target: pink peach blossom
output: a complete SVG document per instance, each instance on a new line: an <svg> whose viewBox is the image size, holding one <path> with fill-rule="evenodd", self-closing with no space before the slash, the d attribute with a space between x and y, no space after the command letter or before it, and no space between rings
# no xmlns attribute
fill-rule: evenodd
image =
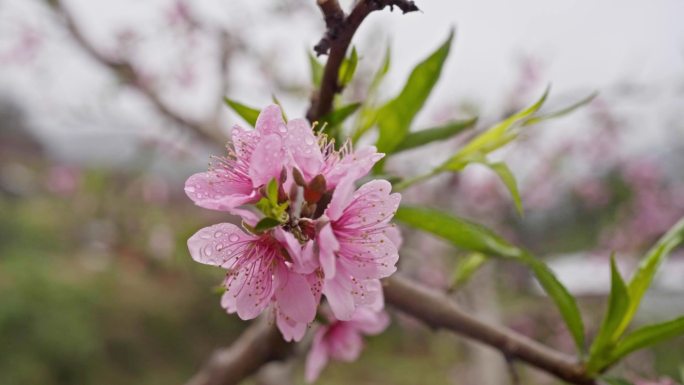
<svg viewBox="0 0 684 385"><path fill-rule="evenodd" d="M398 208L401 196L397 193L390 194L391 186L386 180L374 180L365 184L355 192L352 178L347 178L340 183L334 192L331 201L324 214L318 221L323 225L317 235L320 265L324 275L323 291L337 319L349 320L358 306L381 301L369 287L379 286L379 279L389 276L396 271L396 263L398 259L398 250L401 240L398 230L389 222Z"/></svg>
<svg viewBox="0 0 684 385"><path fill-rule="evenodd" d="M252 235L246 233L233 224L221 223L200 230L188 240L188 247L194 260L201 263L221 267L227 270L225 282L226 291L222 297L221 304L229 313L237 313L240 318L246 320L256 318L269 305L273 304L277 323L286 340L298 340L302 338L307 324L314 320L318 298L307 277L294 272L283 251L283 246L274 238L269 235Z"/></svg>
<svg viewBox="0 0 684 385"><path fill-rule="evenodd" d="M311 349L307 356L305 368L306 381L310 383L316 380L327 363L331 359L348 362L355 361L359 356L363 347L363 335L376 335L385 330L389 324L389 316L383 311L375 312L367 308L358 308L349 321L342 321L331 319L329 325L321 326L316 332Z"/></svg>

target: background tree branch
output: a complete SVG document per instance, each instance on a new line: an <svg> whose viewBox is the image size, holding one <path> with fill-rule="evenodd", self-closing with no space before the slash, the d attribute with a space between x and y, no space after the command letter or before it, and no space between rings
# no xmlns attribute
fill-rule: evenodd
<svg viewBox="0 0 684 385"><path fill-rule="evenodd" d="M74 17L64 5L61 0L45 0L57 16L61 18L74 41L92 58L97 62L110 70L122 82L135 88L152 104L159 114L185 129L202 142L213 145L221 144L227 141L227 137L221 133L219 122L216 116L205 122L194 121L173 110L162 98L143 76L135 68L130 62L124 59L112 57L104 53L85 37ZM228 45L225 40L229 37L223 32L221 36L222 43L220 59L225 60L227 56ZM227 71L226 64L221 63L220 67L222 71ZM225 80L221 80L222 93L225 86ZM221 79L225 79L226 75L222 72Z"/></svg>

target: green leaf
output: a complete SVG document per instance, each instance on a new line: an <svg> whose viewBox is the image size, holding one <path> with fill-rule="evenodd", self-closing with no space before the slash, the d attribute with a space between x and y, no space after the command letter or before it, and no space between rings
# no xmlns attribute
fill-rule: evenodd
<svg viewBox="0 0 684 385"><path fill-rule="evenodd" d="M515 130L540 109L547 97L549 92L549 88L547 88L541 97L532 105L512 115L506 119L494 125L474 138L463 147L452 157L445 162L439 169L443 171L461 171L474 155L482 156L491 152L503 146L516 138L518 134Z"/></svg>
<svg viewBox="0 0 684 385"><path fill-rule="evenodd" d="M329 126L337 126L344 122L346 119L357 111L361 105L361 103L352 103L339 108L338 108L321 118L321 122L327 122Z"/></svg>
<svg viewBox="0 0 684 385"><path fill-rule="evenodd" d="M236 101L230 99L224 96L224 101L229 107L249 124L254 127L258 118L260 111L251 107L249 107Z"/></svg>
<svg viewBox="0 0 684 385"><path fill-rule="evenodd" d="M376 122L378 113L378 109L373 104L377 91L382 81L389 70L391 62L391 53L390 46L388 45L381 65L375 73L367 91L367 96L357 117L355 124L355 128L351 137L352 142L357 142L359 138L365 134Z"/></svg>
<svg viewBox="0 0 684 385"><path fill-rule="evenodd" d="M462 286L469 281L473 274L488 261L487 256L478 252L470 254L464 258L461 259L455 269L450 290L452 290Z"/></svg>
<svg viewBox="0 0 684 385"><path fill-rule="evenodd" d="M268 217L265 217L258 222L254 228L254 229L256 233L262 233L265 231L280 225L280 221L276 219Z"/></svg>
<svg viewBox="0 0 684 385"><path fill-rule="evenodd" d="M383 106L378 113L377 122L379 129L379 137L377 143L378 150L387 154L391 153L403 140L408 133L412 122L417 114L422 108L439 78L445 61L448 56L454 34L453 29L444 43L427 58L416 66L411 73L400 94Z"/></svg>
<svg viewBox="0 0 684 385"><path fill-rule="evenodd" d="M619 337L615 332L623 318L630 304L630 299L627 287L622 278L616 266L614 255L611 258L611 289L608 301L608 307L598 333L591 347L588 367L590 371L597 371L602 369L606 357Z"/></svg>
<svg viewBox="0 0 684 385"><path fill-rule="evenodd" d="M584 328L581 316L576 301L545 264L524 251L512 245L492 231L481 225L444 213L444 211L419 207L401 206L395 215L395 219L409 226L434 234L450 242L461 249L517 260L531 268L537 279L546 292L555 303L567 325L580 352L584 350Z"/></svg>
<svg viewBox="0 0 684 385"><path fill-rule="evenodd" d="M580 311L575 299L565 287L557 278L548 266L528 253L524 253L521 258L532 270L540 284L558 308L572 336L579 353L584 352L584 327Z"/></svg>
<svg viewBox="0 0 684 385"><path fill-rule="evenodd" d="M267 197L272 204L274 206L278 204L278 198L279 188L277 180L273 178L268 182L266 193L267 193Z"/></svg>
<svg viewBox="0 0 684 385"><path fill-rule="evenodd" d="M522 217L523 214L523 209L521 197L518 188L516 180L514 176L509 168L505 163L501 162L495 163L486 163L486 165L496 173L505 185L509 191L513 199L515 205L518 212Z"/></svg>
<svg viewBox="0 0 684 385"><path fill-rule="evenodd" d="M641 263L629 282L628 288L630 299L630 304L622 321L616 331L617 336L622 334L629 325L635 314L645 293L650 286L655 275L659 267L666 259L670 252L684 240L684 219L682 219L671 228L651 249Z"/></svg>
<svg viewBox="0 0 684 385"><path fill-rule="evenodd" d="M526 121L525 121L524 125L530 125L540 123L540 122L556 118L561 117L570 113L581 107L590 103L594 99L598 96L598 92L594 92L586 97L568 106L561 109L541 116L537 116L533 117Z"/></svg>
<svg viewBox="0 0 684 385"><path fill-rule="evenodd" d="M286 123L288 122L288 118L282 105L280 101L276 96L275 94L271 94L272 98L273 103L274 103L280 107L282 117L284 122Z"/></svg>
<svg viewBox="0 0 684 385"><path fill-rule="evenodd" d="M432 233L450 242L461 249L480 252L486 254L512 258L520 256L521 251L487 228L483 226L467 220L446 214L444 211L426 208L406 206L401 206L395 215L395 219L415 228Z"/></svg>
<svg viewBox="0 0 684 385"><path fill-rule="evenodd" d="M310 52L307 48L307 55L309 60L311 76L311 81L315 88L320 87L324 71L324 67L322 63L320 63L316 57L310 53Z"/></svg>
<svg viewBox="0 0 684 385"><path fill-rule="evenodd" d="M435 141L439 141L448 139L470 128L474 127L477 121L477 118L470 118L472 119L453 121L445 124L441 126L408 133L401 143L398 144L394 151L396 153L425 145Z"/></svg>
<svg viewBox="0 0 684 385"><path fill-rule="evenodd" d="M684 317L680 317L676 319L662 323L646 326L638 329L623 338L618 344L611 354L610 361L614 362L631 353L637 350L645 348L666 340L674 338L679 336L684 335Z"/></svg>
<svg viewBox="0 0 684 385"><path fill-rule="evenodd" d="M338 74L339 78L338 82L341 87L344 87L350 83L355 73L357 67L358 61L358 55L355 47L353 47L349 58L345 58L341 64Z"/></svg>

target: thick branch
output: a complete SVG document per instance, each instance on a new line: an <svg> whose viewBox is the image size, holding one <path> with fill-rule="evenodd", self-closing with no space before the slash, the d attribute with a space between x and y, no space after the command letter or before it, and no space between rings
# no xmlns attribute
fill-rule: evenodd
<svg viewBox="0 0 684 385"><path fill-rule="evenodd" d="M136 70L133 65L124 60L111 57L103 53L87 39L78 26L70 12L65 8L60 0L46 0L56 13L62 17L69 32L77 44L96 61L108 69L123 82L134 87L149 100L159 113L182 127L186 128L202 141L212 144L225 142L227 138L220 133L217 122L204 123L192 121L173 110L162 100L160 96Z"/></svg>
<svg viewBox="0 0 684 385"><path fill-rule="evenodd" d="M324 16L327 29L323 37L314 48L318 55L329 54L325 67L320 90L312 96L311 104L307 114L307 119L311 122L317 121L331 111L335 94L340 93L343 89L338 82L339 70L343 61L352 38L358 28L366 17L374 11L382 9L389 5L392 9L395 5L405 13L419 10L412 1L400 0L360 0L349 15L345 17L344 13L336 0L318 0L318 4Z"/></svg>
<svg viewBox="0 0 684 385"><path fill-rule="evenodd" d="M584 367L573 358L543 345L523 335L508 329L483 322L464 312L443 293L423 287L397 275L385 280L384 290L386 302L398 310L410 315L432 327L446 329L462 336L490 346L500 351L507 359L524 362L569 383L581 385L595 385L596 381L586 374ZM240 338L231 348L216 352L208 364L186 385L233 385L253 373L262 365L272 360L282 359L284 354L282 337L274 330L261 326L252 328Z"/></svg>
<svg viewBox="0 0 684 385"><path fill-rule="evenodd" d="M266 363L286 357L292 350L293 344L287 344L274 325L271 325L263 318L252 325L228 348L218 350L214 352L208 362L185 385L234 385L253 374Z"/></svg>
<svg viewBox="0 0 684 385"><path fill-rule="evenodd" d="M414 317L433 327L447 329L463 336L488 345L500 351L508 358L523 361L570 383L577 384L595 384L594 380L587 375L582 365L578 363L572 358L549 348L514 331L485 323L460 310L457 305L442 293L428 289L399 276L394 276L385 280L384 294L387 302L397 309Z"/></svg>

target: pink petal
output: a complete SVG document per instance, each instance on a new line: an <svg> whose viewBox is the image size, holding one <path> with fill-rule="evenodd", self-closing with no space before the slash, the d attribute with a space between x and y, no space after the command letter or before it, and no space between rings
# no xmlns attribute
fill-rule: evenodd
<svg viewBox="0 0 684 385"><path fill-rule="evenodd" d="M319 376L321 372L328 362L328 357L327 346L324 339L329 327L322 326L317 330L310 350L307 355L305 367L305 378L308 383L314 382Z"/></svg>
<svg viewBox="0 0 684 385"><path fill-rule="evenodd" d="M384 154L378 152L374 146L368 146L346 155L337 165L324 174L330 187L334 187L345 178L350 178L355 181L369 173L375 163L384 157Z"/></svg>
<svg viewBox="0 0 684 385"><path fill-rule="evenodd" d="M340 245L332 230L332 226L330 224L326 224L319 232L317 239L317 241L319 248L319 255L320 263L326 279L332 279L336 273L336 252L340 249Z"/></svg>
<svg viewBox="0 0 684 385"><path fill-rule="evenodd" d="M397 227L391 224L389 226L383 230L384 235L395 245L398 250L401 246L403 242L403 237L402 239L401 233Z"/></svg>
<svg viewBox="0 0 684 385"><path fill-rule="evenodd" d="M221 300L221 307L225 309L227 313L231 314L236 312L237 310L236 303L236 299L233 293L227 291L222 295Z"/></svg>
<svg viewBox="0 0 684 385"><path fill-rule="evenodd" d="M234 273L236 278L236 283L241 283L241 286L234 285L232 281L229 284L231 289L235 286L237 291L236 304L237 314L241 319L246 320L255 318L262 313L266 306L270 303L274 293L273 274L273 270L272 266L264 267L259 260L251 266L246 267ZM246 274L250 274L245 278Z"/></svg>
<svg viewBox="0 0 684 385"><path fill-rule="evenodd" d="M349 324L366 335L375 335L380 333L388 327L390 319L388 314L383 311L374 311L370 309L361 307L357 309Z"/></svg>
<svg viewBox="0 0 684 385"><path fill-rule="evenodd" d="M193 259L198 262L205 264L230 268L235 259L242 255L245 245L255 240L254 236L247 234L233 224L227 223L220 223L202 229L189 238L187 242L190 253Z"/></svg>
<svg viewBox="0 0 684 385"><path fill-rule="evenodd" d="M266 184L273 178L278 178L283 168L285 157L281 139L278 135L270 134L262 138L262 139L255 148L250 161L249 175L255 188Z"/></svg>
<svg viewBox="0 0 684 385"><path fill-rule="evenodd" d="M398 208L402 196L398 193L390 194L391 188L391 184L385 180L373 180L360 187L353 195L352 201L344 211L344 215L336 229L340 226L355 228L384 225L389 222Z"/></svg>
<svg viewBox="0 0 684 385"><path fill-rule="evenodd" d="M270 105L262 110L257 119L255 126L257 132L262 135L276 134L281 135L287 132L287 130L283 121L281 109L278 105Z"/></svg>
<svg viewBox="0 0 684 385"><path fill-rule="evenodd" d="M342 323L333 328L328 334L327 338L329 339L328 346L330 357L337 360L349 362L356 360L359 356L363 347L363 340L359 332L352 326L347 323Z"/></svg>
<svg viewBox="0 0 684 385"><path fill-rule="evenodd" d="M275 298L279 313L292 320L306 324L312 322L315 316L317 305L309 284L305 277L294 272L290 272L288 268L283 265L277 270L278 282L278 288L275 293Z"/></svg>
<svg viewBox="0 0 684 385"><path fill-rule="evenodd" d="M287 125L288 131L285 141L285 145L297 166L303 173L305 178L309 180L318 174L322 167L324 162L323 155L319 146L317 137L315 136L311 127L307 121L303 119L294 119L289 121Z"/></svg>
<svg viewBox="0 0 684 385"><path fill-rule="evenodd" d="M278 328L281 332L285 341L294 341L296 342L301 340L305 334L307 329L307 323L297 322L291 319L287 319L285 316L280 313L276 313L276 324Z"/></svg>
<svg viewBox="0 0 684 385"><path fill-rule="evenodd" d="M396 271L396 264L399 257L397 249L393 242L381 233L376 234L345 238L340 246L339 261L353 276L365 279L375 279L388 277Z"/></svg>
<svg viewBox="0 0 684 385"><path fill-rule="evenodd" d="M248 179L241 181L236 181L218 170L194 174L186 181L184 189L188 197L194 201L196 205L209 209L226 211L254 200L256 196Z"/></svg>
<svg viewBox="0 0 684 385"><path fill-rule="evenodd" d="M238 157L244 159L249 159L253 150L256 146L259 140L260 135L256 131L252 130L246 130L236 124L233 128L231 135L232 142L235 149L235 152Z"/></svg>
<svg viewBox="0 0 684 385"><path fill-rule="evenodd" d="M381 311L384 307L384 297L382 285L379 279L370 279L372 280L357 281L357 287L355 291L355 303L357 308L365 308L375 312Z"/></svg>
<svg viewBox="0 0 684 385"><path fill-rule="evenodd" d="M296 273L305 274L310 274L318 267L313 254L313 241L308 241L303 248L292 233L285 231L280 227L275 229L274 234L275 238L285 247L292 260L292 268Z"/></svg>
<svg viewBox="0 0 684 385"><path fill-rule="evenodd" d="M338 265L338 272L334 279L325 279L323 282L323 291L334 314L338 320L349 320L352 316L355 310L354 297L352 293L353 289L353 285L350 276Z"/></svg>
<svg viewBox="0 0 684 385"><path fill-rule="evenodd" d="M354 192L354 178L345 178L338 184L333 193L330 203L326 209L325 214L330 220L335 221L339 219L352 200Z"/></svg>

